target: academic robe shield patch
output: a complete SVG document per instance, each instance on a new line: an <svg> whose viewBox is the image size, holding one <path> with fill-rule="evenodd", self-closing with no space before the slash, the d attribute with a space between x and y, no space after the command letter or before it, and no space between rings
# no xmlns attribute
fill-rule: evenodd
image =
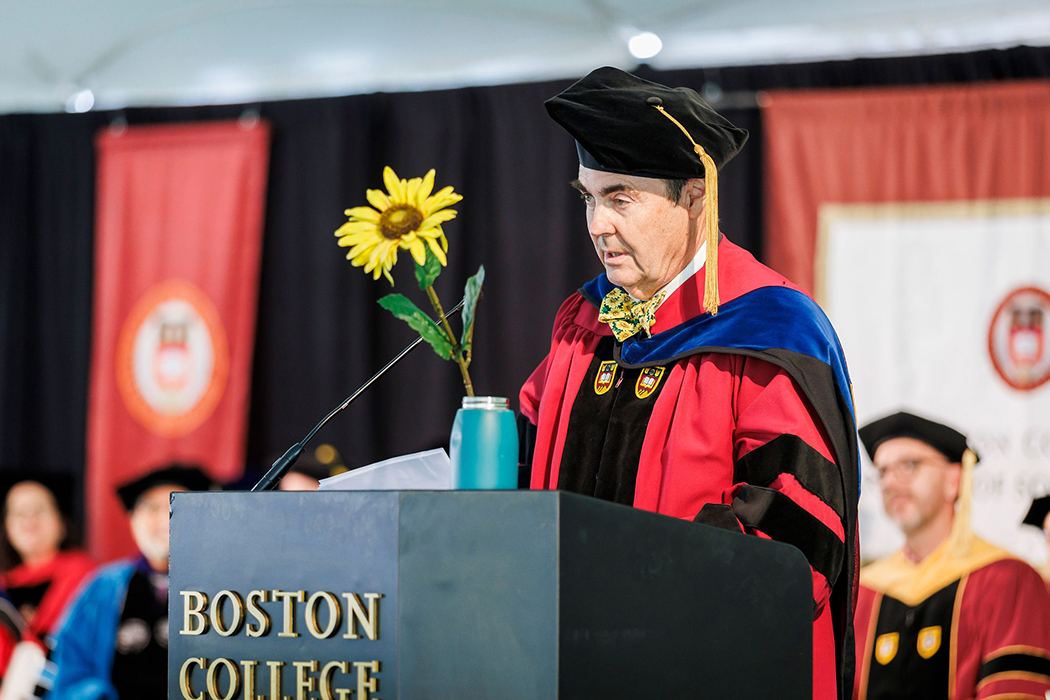
<svg viewBox="0 0 1050 700"><path fill-rule="evenodd" d="M878 637L875 643L875 658L880 664L885 665L889 663L895 656L897 651L899 640L899 634L894 632L884 634Z"/></svg>
<svg viewBox="0 0 1050 700"><path fill-rule="evenodd" d="M650 396L657 388L665 371L664 367L649 367L642 370L636 382L635 391L636 398L644 399Z"/></svg>
<svg viewBox="0 0 1050 700"><path fill-rule="evenodd" d="M615 361L602 361L595 378L594 389L596 394L600 396L606 393L612 388L616 376L617 365Z"/></svg>
<svg viewBox="0 0 1050 700"><path fill-rule="evenodd" d="M941 626L933 626L922 629L919 633L917 641L917 650L920 656L925 659L931 658L938 650L941 644Z"/></svg>

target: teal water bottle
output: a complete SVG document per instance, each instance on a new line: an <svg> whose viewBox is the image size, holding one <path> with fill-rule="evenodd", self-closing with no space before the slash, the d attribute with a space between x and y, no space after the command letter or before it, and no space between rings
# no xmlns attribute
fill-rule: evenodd
<svg viewBox="0 0 1050 700"><path fill-rule="evenodd" d="M517 430L513 412L509 408L508 399L501 397L463 397L461 409L457 411L450 440L451 484L452 489L516 489L518 477L518 447Z"/></svg>

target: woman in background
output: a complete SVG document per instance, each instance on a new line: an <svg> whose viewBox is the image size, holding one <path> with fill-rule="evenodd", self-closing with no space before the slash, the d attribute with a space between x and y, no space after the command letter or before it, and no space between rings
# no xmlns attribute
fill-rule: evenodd
<svg viewBox="0 0 1050 700"><path fill-rule="evenodd" d="M95 562L85 553L78 549L72 517L72 480L54 475L19 473L6 476L0 484L5 494L3 505L4 526L0 532L0 583L22 619L21 641L39 647L40 655L28 650L30 668L17 669L26 654L18 653L14 665L8 669L12 656L10 645L0 643L0 668L5 678L5 692L20 669L35 679L48 652L47 640L85 577L95 569Z"/></svg>

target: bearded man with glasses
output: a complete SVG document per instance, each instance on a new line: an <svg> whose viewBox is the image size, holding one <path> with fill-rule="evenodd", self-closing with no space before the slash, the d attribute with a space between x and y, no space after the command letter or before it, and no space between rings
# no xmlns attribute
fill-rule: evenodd
<svg viewBox="0 0 1050 700"><path fill-rule="evenodd" d="M853 698L865 700L923 698L1050 698L1050 597L1038 573L1027 564L975 536L970 527L973 469L978 459L960 431L904 411L873 422L859 429L860 438L878 473L885 512L905 534L905 546L896 553L861 570L859 596L854 620L857 649L857 672Z"/></svg>

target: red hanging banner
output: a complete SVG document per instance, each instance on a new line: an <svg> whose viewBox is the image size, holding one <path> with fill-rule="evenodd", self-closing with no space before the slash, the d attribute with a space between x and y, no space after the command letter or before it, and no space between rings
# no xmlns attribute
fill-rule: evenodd
<svg viewBox="0 0 1050 700"><path fill-rule="evenodd" d="M176 461L202 464L215 480L232 480L243 472L270 134L268 124L219 123L139 127L101 133L96 142L98 160L94 318L88 421L86 486L88 542L91 554L106 561L135 551L115 487L163 464Z"/></svg>
<svg viewBox="0 0 1050 700"><path fill-rule="evenodd" d="M771 267L811 292L818 291L813 266L819 254L817 239L819 211L824 204L961 201L1050 196L1050 177L1046 177L1047 150L1050 139L1050 83L1043 80L927 87L846 89L770 92L763 108L766 161L766 253Z"/></svg>
<svg viewBox="0 0 1050 700"><path fill-rule="evenodd" d="M1037 530L1021 524L1033 498L1045 495L1050 487L1050 164L1050 80L916 87L771 93L763 108L767 170L767 253L771 266L814 293L834 325L850 365L858 425L906 409L962 430L981 459L974 487L972 523L977 535L1040 566L1047 562L1046 540ZM875 560L900 548L901 532L884 512L876 471L862 452L864 477L859 509L861 555ZM1003 685L984 692L1007 694Z"/></svg>

